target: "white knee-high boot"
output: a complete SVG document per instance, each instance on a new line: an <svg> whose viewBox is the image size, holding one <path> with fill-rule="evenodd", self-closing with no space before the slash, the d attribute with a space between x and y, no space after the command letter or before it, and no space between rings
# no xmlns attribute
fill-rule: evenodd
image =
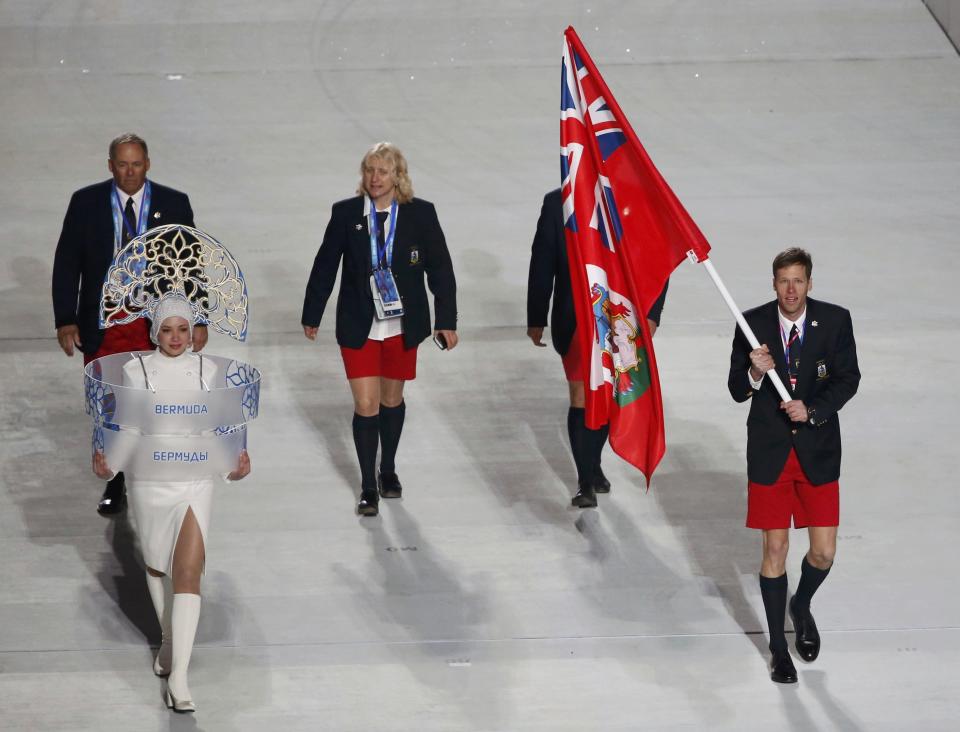
<svg viewBox="0 0 960 732"><path fill-rule="evenodd" d="M186 593L175 593L173 597L171 617L172 635L172 653L171 670L167 685L167 705L178 712L194 712L195 708L187 683L187 672L193 647L201 606L201 595Z"/></svg>
<svg viewBox="0 0 960 732"><path fill-rule="evenodd" d="M154 673L159 676L165 676L170 673L172 648L171 627L172 597L172 584L168 577L156 577L147 572L146 577L148 589L161 627L161 644L154 662Z"/></svg>

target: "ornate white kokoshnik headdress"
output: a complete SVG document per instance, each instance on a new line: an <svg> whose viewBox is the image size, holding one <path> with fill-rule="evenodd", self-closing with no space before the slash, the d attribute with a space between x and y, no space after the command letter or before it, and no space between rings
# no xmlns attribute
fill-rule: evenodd
<svg viewBox="0 0 960 732"><path fill-rule="evenodd" d="M132 322L141 317L155 318L162 303L169 305L172 299L184 301L190 306L194 322L207 325L222 333L243 342L246 338L248 315L248 298L245 280L237 262L225 247L204 232L184 225L172 224L151 229L131 241L116 254L104 281L100 306L100 328Z"/></svg>

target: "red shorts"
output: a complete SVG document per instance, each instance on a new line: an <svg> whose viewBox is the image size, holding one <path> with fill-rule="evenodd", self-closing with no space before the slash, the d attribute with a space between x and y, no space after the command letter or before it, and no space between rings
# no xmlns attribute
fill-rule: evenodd
<svg viewBox="0 0 960 732"><path fill-rule="evenodd" d="M100 357L132 351L138 351L153 350L155 347L149 336L150 325L148 320L143 317L126 324L111 326L105 330L103 339L96 353L92 355L84 354L84 365Z"/></svg>
<svg viewBox="0 0 960 732"><path fill-rule="evenodd" d="M562 362L567 381L573 381L582 382L584 379L582 368L582 363L581 352L577 340L578 334L575 332L568 349L567 353L562 356Z"/></svg>
<svg viewBox="0 0 960 732"><path fill-rule="evenodd" d="M408 349L404 347L403 335L397 335L382 341L368 339L361 348L355 349L341 346L341 353L348 379L378 376L391 379L408 381L416 378L416 366L417 346Z"/></svg>
<svg viewBox="0 0 960 732"><path fill-rule="evenodd" d="M811 526L824 527L835 527L839 525L839 481L834 481L818 485L811 484L802 469L794 449L791 449L785 465L777 481L771 485L748 482L748 508L746 527L758 529L789 529L792 517L795 529Z"/></svg>

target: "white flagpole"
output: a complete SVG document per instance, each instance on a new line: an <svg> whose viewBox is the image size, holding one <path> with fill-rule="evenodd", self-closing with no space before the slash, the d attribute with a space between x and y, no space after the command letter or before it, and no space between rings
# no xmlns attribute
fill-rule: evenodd
<svg viewBox="0 0 960 732"><path fill-rule="evenodd" d="M743 316L709 259L699 260L694 251L690 250L686 253L692 261L703 265L717 288L747 339L753 349L758 349L760 345L755 335ZM777 390L783 401L791 401L792 398L775 370L771 370L765 373Z"/></svg>

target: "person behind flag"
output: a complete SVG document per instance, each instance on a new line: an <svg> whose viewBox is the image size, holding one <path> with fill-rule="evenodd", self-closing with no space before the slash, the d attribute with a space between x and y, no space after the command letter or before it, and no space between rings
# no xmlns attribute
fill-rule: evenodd
<svg viewBox="0 0 960 732"><path fill-rule="evenodd" d="M154 349L149 337L149 323L143 319L104 330L98 324L98 312L104 278L114 256L127 242L151 228L167 224L195 225L188 195L146 179L150 164L147 144L142 137L128 132L110 142L107 164L113 178L81 189L72 194L55 253L52 277L52 295L57 337L61 350L71 358L77 348L84 354L84 365L99 357L129 351ZM100 515L109 516L121 512L126 504L124 476L120 471L106 486L97 508ZM193 350L200 351L207 342L207 327L198 323L193 335Z"/></svg>
<svg viewBox="0 0 960 732"><path fill-rule="evenodd" d="M762 346L753 350L739 327L734 334L728 380L729 391L735 402L751 401L747 425L748 508L746 526L763 531L763 557L759 580L770 635L771 679L779 683L795 683L798 676L789 652L784 630L788 587L786 569L790 526L808 529L809 549L802 561L800 581L789 603L797 652L804 661L812 662L819 656L820 638L810 607L812 597L827 576L834 561L839 513L839 487L841 440L838 412L856 392L860 379L851 315L845 308L807 297L812 287L812 257L801 248L790 248L776 255L772 265L775 300L743 313ZM783 402L765 374L774 369L791 389L793 399Z"/></svg>
<svg viewBox="0 0 960 732"><path fill-rule="evenodd" d="M584 421L586 427L597 431L609 424L609 441L613 451L644 474L648 485L666 449L663 403L654 349L647 318L661 295L673 270L689 257L704 261L711 246L653 163L572 26L566 30L561 64L560 123L562 215L577 328L575 334L584 388Z"/></svg>
<svg viewBox="0 0 960 732"><path fill-rule="evenodd" d="M336 335L354 401L353 435L361 471L361 496L356 510L363 516L377 516L379 498L399 498L403 490L394 465L406 410L403 394L404 383L416 377L417 345L430 335L430 311L423 277L434 296L435 323L434 340L444 351L458 344L455 273L433 203L414 197L406 160L398 148L385 141L373 145L363 156L360 167L361 179L354 197L335 203L306 287L301 321L306 338L314 341L342 259L343 269L336 312ZM381 452L379 471L375 473L378 444Z"/></svg>
<svg viewBox="0 0 960 732"><path fill-rule="evenodd" d="M573 336L577 328L564 229L561 192L559 188L545 194L532 245L528 279L527 302L527 335L535 346L546 347L542 340L550 311L551 340L555 351L560 355L568 384L570 404L567 417L567 429L578 478L578 490L571 504L578 508L596 507L596 494L610 492L610 484L601 468L601 457L609 432L609 424L597 430L587 429L584 418L585 398L581 355ZM659 325L668 285L666 283L659 297L647 313L651 338Z"/></svg>

